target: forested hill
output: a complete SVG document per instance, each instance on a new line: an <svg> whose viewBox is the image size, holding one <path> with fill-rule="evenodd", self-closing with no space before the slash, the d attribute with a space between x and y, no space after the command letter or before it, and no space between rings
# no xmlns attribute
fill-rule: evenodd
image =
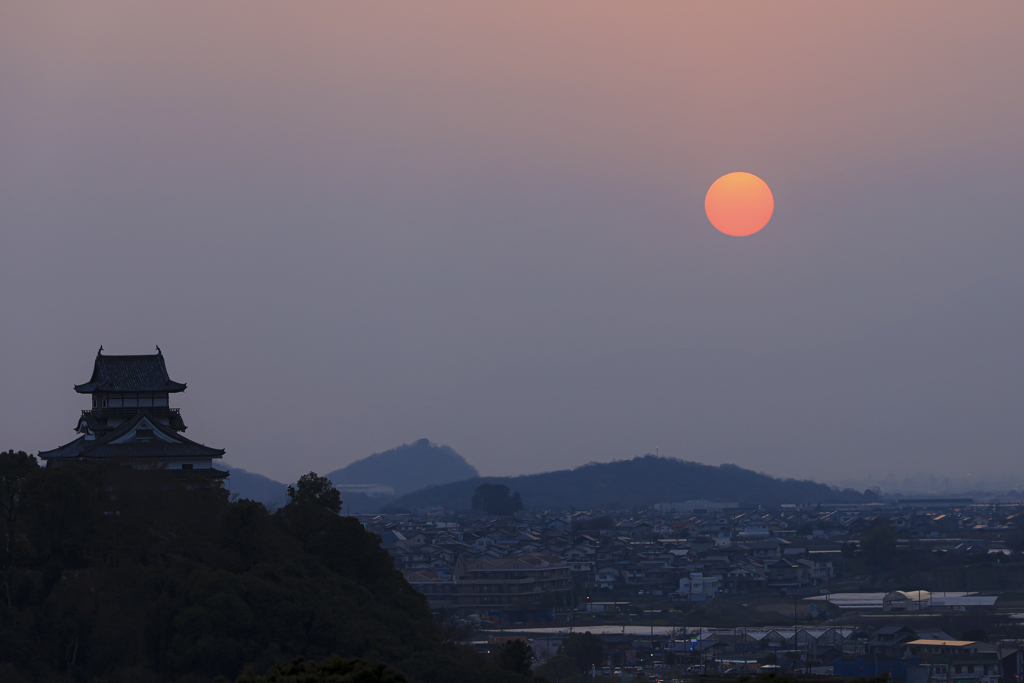
<svg viewBox="0 0 1024 683"><path fill-rule="evenodd" d="M176 480L163 473L75 463L39 469L34 457L9 451L0 457L0 681L48 683L52 681L131 681L197 683L223 676L232 681L249 665L260 674L273 664L301 657L321 661L334 654L390 664L414 683L524 682L528 679L488 665L473 649L450 642L430 616L425 598L407 583L375 535L368 533L355 518L339 516L337 493L324 478L299 479L296 500L273 513L252 500L229 501L228 492L202 479ZM343 680L398 680L353 674ZM364 665L342 662L334 668L347 669Z"/></svg>
<svg viewBox="0 0 1024 683"><path fill-rule="evenodd" d="M703 499L718 499L765 505L789 503L850 503L869 502L877 499L874 494L834 488L817 482L776 478L732 465L712 466L670 458L647 455L630 460L589 464L575 469L512 477L484 477L421 489L399 498L386 508L393 510L441 506L453 509L468 509L474 491L482 482L502 484L520 493L525 506L538 508L593 507L646 507L659 503L669 503Z"/></svg>
<svg viewBox="0 0 1024 683"><path fill-rule="evenodd" d="M397 496L428 486L442 484L477 477L478 471L451 447L434 444L425 439L420 439L414 443L402 445L384 452L371 455L325 475L337 486L355 484L374 484L392 486Z"/></svg>

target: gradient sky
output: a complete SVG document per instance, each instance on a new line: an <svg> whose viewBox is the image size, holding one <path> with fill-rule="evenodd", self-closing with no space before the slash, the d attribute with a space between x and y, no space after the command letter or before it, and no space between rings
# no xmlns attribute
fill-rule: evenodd
<svg viewBox="0 0 1024 683"><path fill-rule="evenodd" d="M189 383L188 400L177 396L191 438L227 449L230 463L286 481L310 469L324 472L421 436L452 446L486 475L529 473L654 452L710 463L729 462L777 475L836 481L872 472L1016 478L1024 441L1024 319L1024 87L1024 3L851 2L820 3L246 2L5 2L0 13L0 447L39 451L66 443L87 400L71 388L89 378L95 353L147 353L161 345L173 379ZM770 184L777 205L769 226L751 238L729 238L712 229L703 212L704 195L715 178L732 171L754 172Z"/></svg>

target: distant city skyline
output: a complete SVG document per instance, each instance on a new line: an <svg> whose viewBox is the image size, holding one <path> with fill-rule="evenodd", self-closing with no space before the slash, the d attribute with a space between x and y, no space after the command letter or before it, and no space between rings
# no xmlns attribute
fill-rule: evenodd
<svg viewBox="0 0 1024 683"><path fill-rule="evenodd" d="M536 473L652 453L830 483L928 473L943 481L1012 481L1024 447L1024 320L1017 312L1024 288L1023 90L1018 87L1024 5L908 2L594 5L589 3L369 5L180 2L158 6L114 0L55 8L47 3L6 3L0 11L0 411L1 449L50 450L73 439L74 416L89 405L71 387L87 380L99 345L113 355L164 352L171 376L189 386L173 403L184 414L189 439L225 449L228 463L287 482L310 470L325 472L422 437L454 448L485 475ZM775 207L767 227L750 237L728 238L709 224L703 199L714 179L736 170L756 174L770 186Z"/></svg>

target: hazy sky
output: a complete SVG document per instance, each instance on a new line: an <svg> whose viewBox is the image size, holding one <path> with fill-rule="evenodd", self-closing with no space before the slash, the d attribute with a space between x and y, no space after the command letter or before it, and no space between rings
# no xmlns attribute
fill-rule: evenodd
<svg viewBox="0 0 1024 683"><path fill-rule="evenodd" d="M1024 40L1024 3L422 2L34 2L0 2L0 447L39 451L66 443L87 400L71 388L89 378L95 353L148 353L160 344L173 379L190 384L178 401L193 439L227 449L232 464L288 481L311 469L324 472L421 436L454 447L484 474L518 474L659 452L708 463L732 462L776 475L838 480L871 473L932 471L943 477L1016 475L1024 445L1024 266ZM731 239L714 231L703 213L703 197L714 179L733 170L758 174L775 192L775 217L757 236Z"/></svg>

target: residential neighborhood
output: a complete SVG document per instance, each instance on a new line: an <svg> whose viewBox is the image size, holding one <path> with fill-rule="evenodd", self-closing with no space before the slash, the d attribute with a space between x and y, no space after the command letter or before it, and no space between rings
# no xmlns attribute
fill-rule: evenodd
<svg viewBox="0 0 1024 683"><path fill-rule="evenodd" d="M692 674L781 670L852 677L887 675L897 683L997 683L1022 670L1019 622L1008 621L1006 637L993 637L978 627L1011 618L1002 607L1015 602L1014 587L945 585L937 569L933 586L890 587L892 556L917 552L939 567L998 566L1015 560L1024 512L1020 506L980 504L964 499L931 499L882 504L752 508L721 501L690 501L642 510L522 511L506 517L438 509L416 514L363 515L363 526L380 536L382 544L411 585L424 594L438 619L472 624L478 649L494 648L495 638L519 637L529 641L539 665L558 651L558 644L572 632L591 631L603 640L607 673L656 668ZM891 535L888 546L873 547L881 528Z"/></svg>

